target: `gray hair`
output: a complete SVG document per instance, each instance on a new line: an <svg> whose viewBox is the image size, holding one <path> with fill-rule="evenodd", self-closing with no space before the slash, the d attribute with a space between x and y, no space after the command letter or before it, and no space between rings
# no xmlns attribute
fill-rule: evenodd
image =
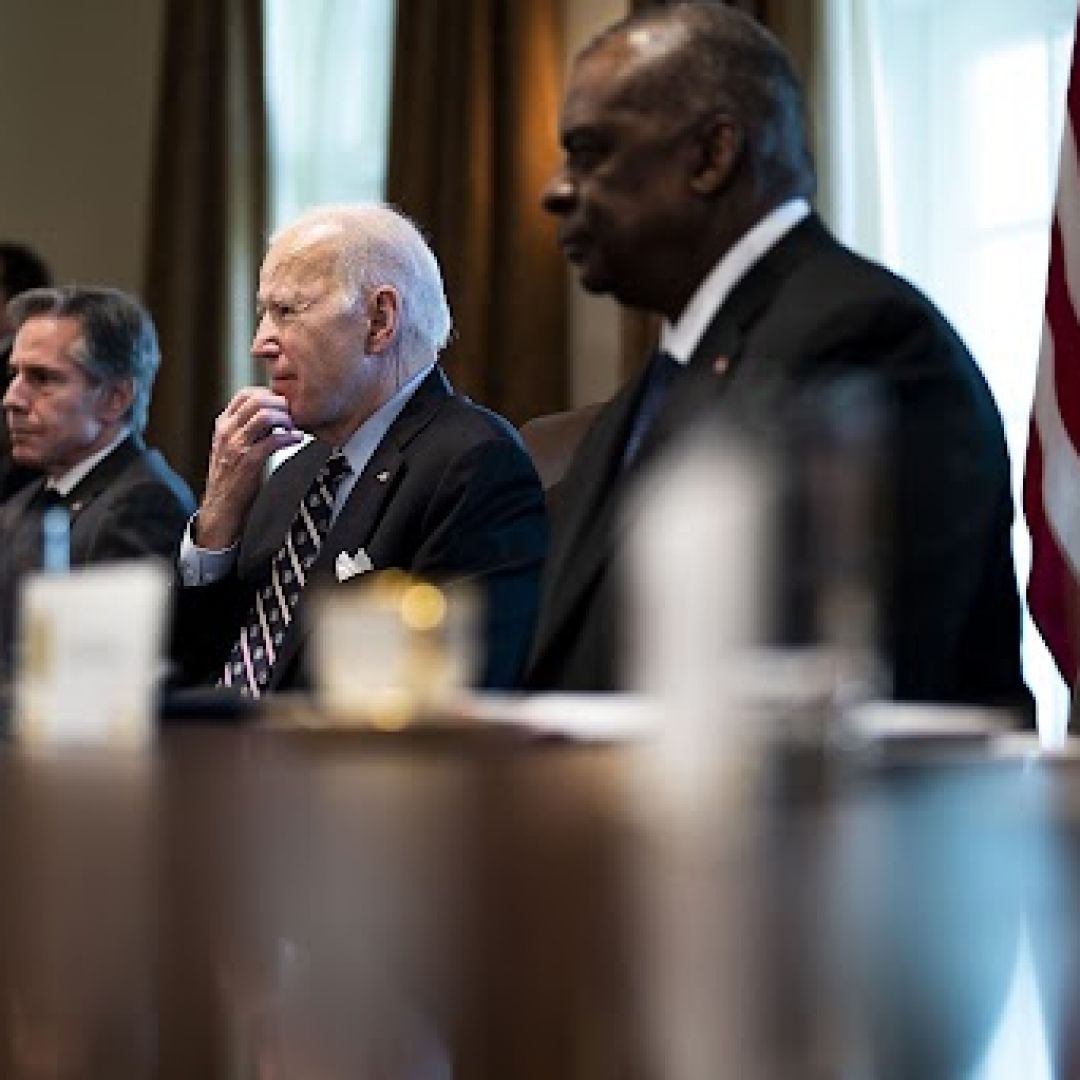
<svg viewBox="0 0 1080 1080"><path fill-rule="evenodd" d="M153 383L161 359L155 327L148 313L134 297L117 289L65 286L56 288L33 289L22 293L9 303L8 310L16 330L31 318L42 316L77 319L81 327L81 335L72 350L71 359L78 364L95 380L112 383L131 378L134 390L133 398L125 417L134 431L139 434L145 429Z"/></svg>
<svg viewBox="0 0 1080 1080"><path fill-rule="evenodd" d="M809 146L806 108L802 88L786 49L763 25L737 9L713 0L692 0L661 8L646 9L607 28L584 48L583 56L595 51L612 38L642 27L672 27L681 31L681 39L660 60L643 68L629 92L632 102L643 110L669 110L671 114L704 118L723 112L744 129L747 157L759 199L772 204L794 196L812 197L816 187L816 174Z"/></svg>
<svg viewBox="0 0 1080 1080"><path fill-rule="evenodd" d="M307 211L272 238L273 244L286 237L297 236L307 242L327 242L336 253L339 279L352 305L384 286L390 286L399 294L401 305L398 331L386 355L412 368L434 360L450 338L451 316L437 259L417 227L400 212L382 203L358 203L318 207Z"/></svg>

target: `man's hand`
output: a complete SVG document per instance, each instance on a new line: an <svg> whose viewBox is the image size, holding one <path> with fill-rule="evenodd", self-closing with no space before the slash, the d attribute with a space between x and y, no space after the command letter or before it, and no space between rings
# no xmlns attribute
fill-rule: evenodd
<svg viewBox="0 0 1080 1080"><path fill-rule="evenodd" d="M302 441L303 435L294 425L288 410L287 400L264 387L249 387L239 390L216 420L205 492L195 520L195 542L201 547L218 550L229 547L238 540L247 514L260 486L268 458L277 450Z"/></svg>

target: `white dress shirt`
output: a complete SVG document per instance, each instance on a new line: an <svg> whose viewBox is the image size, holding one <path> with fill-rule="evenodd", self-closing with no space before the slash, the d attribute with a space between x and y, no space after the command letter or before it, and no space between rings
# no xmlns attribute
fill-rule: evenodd
<svg viewBox="0 0 1080 1080"><path fill-rule="evenodd" d="M48 479L45 486L66 498L79 483L102 461L118 447L131 433L130 428L125 425L118 435L103 448L84 459L64 473L60 477Z"/></svg>
<svg viewBox="0 0 1080 1080"><path fill-rule="evenodd" d="M716 312L735 286L763 256L811 212L809 204L804 198L794 198L783 203L767 214L736 242L718 261L696 290L674 324L665 320L660 333L660 348L681 363L687 364Z"/></svg>
<svg viewBox="0 0 1080 1080"><path fill-rule="evenodd" d="M360 425L340 449L349 461L351 471L342 481L337 489L331 520L335 521L361 474L392 425L420 385L434 367L433 363L417 373L399 388L394 395ZM232 570L237 557L238 543L220 551L199 547L192 538L193 517L189 521L181 542L178 565L181 580L184 585L206 585L222 579Z"/></svg>

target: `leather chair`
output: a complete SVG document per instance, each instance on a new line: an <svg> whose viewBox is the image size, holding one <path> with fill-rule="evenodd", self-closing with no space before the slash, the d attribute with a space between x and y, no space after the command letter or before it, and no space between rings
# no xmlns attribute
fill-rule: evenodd
<svg viewBox="0 0 1080 1080"><path fill-rule="evenodd" d="M531 419L521 426L520 433L546 492L562 478L578 446L602 404L598 402L580 408L541 416Z"/></svg>

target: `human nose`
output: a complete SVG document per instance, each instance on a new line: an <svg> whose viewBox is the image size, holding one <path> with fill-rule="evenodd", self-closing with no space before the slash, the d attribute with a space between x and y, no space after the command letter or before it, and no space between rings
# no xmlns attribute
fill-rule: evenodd
<svg viewBox="0 0 1080 1080"><path fill-rule="evenodd" d="M251 347L251 355L257 358L266 358L276 354L277 346L276 328L269 312L264 312L258 321Z"/></svg>
<svg viewBox="0 0 1080 1080"><path fill-rule="evenodd" d="M564 169L560 169L550 179L542 192L541 205L545 211L556 215L566 213L572 206L576 198L576 187Z"/></svg>
<svg viewBox="0 0 1080 1080"><path fill-rule="evenodd" d="M12 373L2 399L2 407L6 409L26 409L26 394L25 383L20 374Z"/></svg>

